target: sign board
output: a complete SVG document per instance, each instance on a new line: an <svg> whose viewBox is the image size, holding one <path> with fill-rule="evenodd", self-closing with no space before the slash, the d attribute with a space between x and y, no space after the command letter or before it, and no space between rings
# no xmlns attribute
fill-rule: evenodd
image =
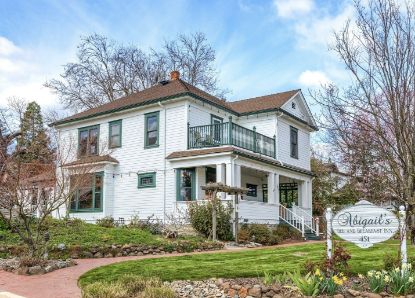
<svg viewBox="0 0 415 298"><path fill-rule="evenodd" d="M335 214L332 220L332 229L340 238L353 243L362 248L367 248L373 246L373 244L385 241L391 238L399 229L399 219L390 211L375 205L367 201L363 200L357 203L353 206L344 209Z"/></svg>

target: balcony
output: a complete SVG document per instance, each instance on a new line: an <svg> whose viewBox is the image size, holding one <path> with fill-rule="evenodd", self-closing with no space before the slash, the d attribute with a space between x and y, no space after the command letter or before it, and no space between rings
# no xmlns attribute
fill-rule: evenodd
<svg viewBox="0 0 415 298"><path fill-rule="evenodd" d="M275 158L276 154L276 147L275 136L272 138L256 132L255 128L252 130L246 128L232 122L225 123L188 127L188 149L205 148L226 145L232 145L264 155Z"/></svg>

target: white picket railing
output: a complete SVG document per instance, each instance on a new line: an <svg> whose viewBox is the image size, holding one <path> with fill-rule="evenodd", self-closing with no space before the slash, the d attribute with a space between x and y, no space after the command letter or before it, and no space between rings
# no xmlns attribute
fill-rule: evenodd
<svg viewBox="0 0 415 298"><path fill-rule="evenodd" d="M318 236L319 234L319 219L318 217L314 218L311 213L312 211L308 212L302 208L294 204L293 207L293 212L298 215L302 217L304 217L304 221L307 227L307 224L313 232Z"/></svg>

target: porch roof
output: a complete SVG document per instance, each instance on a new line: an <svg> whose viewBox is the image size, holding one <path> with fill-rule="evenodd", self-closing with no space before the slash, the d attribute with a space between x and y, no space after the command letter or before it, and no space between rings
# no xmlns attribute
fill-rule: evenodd
<svg viewBox="0 0 415 298"><path fill-rule="evenodd" d="M166 157L166 159L179 159L200 156L214 154L228 153L233 154L252 159L279 167L285 169L304 174L311 176L316 176L313 172L305 169L283 163L275 159L256 153L236 147L232 146L223 146L221 147L214 147L210 148L180 151L173 152Z"/></svg>
<svg viewBox="0 0 415 298"><path fill-rule="evenodd" d="M109 155L104 155L100 156L89 156L81 158L72 162L67 163L62 166L64 167L68 167L81 165L90 164L105 163L109 163L118 164L119 162L114 158Z"/></svg>

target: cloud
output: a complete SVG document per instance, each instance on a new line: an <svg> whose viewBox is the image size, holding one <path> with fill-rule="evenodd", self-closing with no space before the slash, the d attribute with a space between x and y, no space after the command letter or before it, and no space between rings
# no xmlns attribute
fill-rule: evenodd
<svg viewBox="0 0 415 298"><path fill-rule="evenodd" d="M320 87L321 85L325 85L330 83L331 81L330 80L324 72L320 71L316 71L306 70L299 75L298 81L300 84L306 87Z"/></svg>
<svg viewBox="0 0 415 298"><path fill-rule="evenodd" d="M17 53L21 52L21 49L16 46L13 42L4 37L0 36L0 56L8 56Z"/></svg>
<svg viewBox="0 0 415 298"><path fill-rule="evenodd" d="M354 15L354 9L351 4L347 4L342 8L338 14L333 14L325 13L318 15L314 14L307 18L301 18L294 26L294 30L297 36L297 43L300 48L306 48L321 51L321 46L325 46L327 48L334 40L334 33L342 29L348 19L352 19Z"/></svg>
<svg viewBox="0 0 415 298"><path fill-rule="evenodd" d="M35 62L33 58L33 53L29 50L18 47L10 40L4 37L0 36L0 104L5 104L7 99L11 97L20 97L31 101L36 100L41 106L49 106L56 103L55 95L43 85L46 80L42 63Z"/></svg>
<svg viewBox="0 0 415 298"><path fill-rule="evenodd" d="M308 13L313 9L314 5L314 4L313 0L274 0L274 2L273 3L277 11L277 15L282 18L290 18L295 17L300 15L304 15Z"/></svg>

